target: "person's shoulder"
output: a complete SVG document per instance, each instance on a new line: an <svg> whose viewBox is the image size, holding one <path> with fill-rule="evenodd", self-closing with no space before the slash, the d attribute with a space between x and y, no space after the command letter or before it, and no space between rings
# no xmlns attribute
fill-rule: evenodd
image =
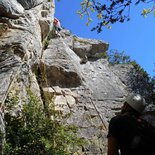
<svg viewBox="0 0 155 155"><path fill-rule="evenodd" d="M121 115L117 115L115 116L112 118L111 118L110 122L113 123L118 122L124 117Z"/></svg>
<svg viewBox="0 0 155 155"><path fill-rule="evenodd" d="M127 122L132 119L134 119L130 116L126 115L120 115L122 114L115 116L109 121L112 123L122 123Z"/></svg>
<svg viewBox="0 0 155 155"><path fill-rule="evenodd" d="M124 125L126 121L124 120L124 116L122 115L119 115L112 117L109 123L109 128L110 134L112 132L114 136L115 134L115 133L119 131L120 127L121 129L123 124Z"/></svg>
<svg viewBox="0 0 155 155"><path fill-rule="evenodd" d="M118 121L116 120L127 119L128 117L128 116L120 114L115 116L110 120Z"/></svg>

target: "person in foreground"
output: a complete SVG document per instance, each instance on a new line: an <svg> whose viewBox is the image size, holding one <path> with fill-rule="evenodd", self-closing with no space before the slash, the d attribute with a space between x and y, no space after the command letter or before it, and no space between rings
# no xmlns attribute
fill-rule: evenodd
<svg viewBox="0 0 155 155"><path fill-rule="evenodd" d="M137 94L130 94L126 99L122 108L120 114L114 117L110 120L108 134L107 136L108 140L108 150L107 155L155 155L155 142L153 136L154 132L154 128L144 120L142 119L141 115L145 108L146 104L145 100L141 95Z"/></svg>

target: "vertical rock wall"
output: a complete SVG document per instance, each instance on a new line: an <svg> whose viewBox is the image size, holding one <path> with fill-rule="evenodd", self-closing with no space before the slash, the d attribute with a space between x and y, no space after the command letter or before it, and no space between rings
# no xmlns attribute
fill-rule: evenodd
<svg viewBox="0 0 155 155"><path fill-rule="evenodd" d="M126 87L116 75L112 72L106 59L100 59L93 61L88 59L95 57L96 53L100 52L104 52L108 49L108 45L106 42L94 40L86 39L76 38L72 35L68 36L65 35L66 30L63 30L63 37L51 39L47 48L44 52L41 60L45 67L45 73L47 78L47 82L44 88L44 93L48 93L55 94L55 98L54 103L56 107L56 110L60 111L64 117L69 115L70 116L66 121L66 123L71 124L75 124L79 129L79 136L84 138L89 142L83 148L79 154L85 153L90 154L106 154L106 139L108 122L111 117L118 111L127 93ZM85 56L88 60L84 63L81 63L81 61ZM78 55L79 51L83 51L82 55ZM67 42L68 38L71 42ZM95 52L95 47L98 47Z"/></svg>
<svg viewBox="0 0 155 155"><path fill-rule="evenodd" d="M128 84L124 81L128 76L123 77L117 68L111 67L105 58L100 59L96 56L101 53L105 53L108 49L108 45L106 42L92 39L86 39L74 36L67 30L63 30L60 32L60 36L52 35L54 12L54 2L49 2L41 0L10 0L12 1L2 0L0 3L0 7L1 11L0 16L0 79L0 130L5 133L5 123L4 119L5 109L5 102L9 95L17 95L21 102L16 106L15 110L9 113L16 115L22 106L22 101L27 99L26 87L30 87L37 96L42 100L42 97L40 87L42 87L43 93L51 94L54 98L55 110L59 111L65 119L65 123L74 124L79 128L78 132L79 136L84 138L89 142L78 151L79 155L85 154L90 155L95 155L106 154L107 139L106 139L108 122L112 116L119 111L125 97L130 90L128 88ZM44 74L46 78L46 83L44 83L40 86L37 80L39 75L35 72L41 64L44 70L40 70L41 74ZM128 68L123 68L121 72L128 72L133 66L129 66ZM48 41L48 45L44 45L44 40ZM49 33L51 38L49 41L49 38Z"/></svg>
<svg viewBox="0 0 155 155"><path fill-rule="evenodd" d="M39 62L41 55L43 46L42 43L43 38L47 37L49 32L52 27L52 23L54 11L54 2L49 2L41 0L18 0L20 1L12 0L1 0L0 3L0 63L0 128L1 132L5 134L5 127L4 114L9 111L5 111L5 104L7 97L13 94L17 96L21 100L19 104L13 112L8 112L11 114L16 115L20 109L23 102L21 101L26 100L27 96L26 90L28 86L33 90L36 95L40 98L40 91L36 76L32 71L32 66L35 62ZM1 140L1 145L3 142ZM46 12L46 15L43 14Z"/></svg>

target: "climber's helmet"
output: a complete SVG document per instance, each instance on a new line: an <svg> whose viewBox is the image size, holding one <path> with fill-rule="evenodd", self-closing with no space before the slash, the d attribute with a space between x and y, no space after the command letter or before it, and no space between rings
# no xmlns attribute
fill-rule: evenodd
<svg viewBox="0 0 155 155"><path fill-rule="evenodd" d="M132 108L141 113L144 111L146 104L146 102L144 98L139 94L133 94L129 95L126 99L126 101Z"/></svg>

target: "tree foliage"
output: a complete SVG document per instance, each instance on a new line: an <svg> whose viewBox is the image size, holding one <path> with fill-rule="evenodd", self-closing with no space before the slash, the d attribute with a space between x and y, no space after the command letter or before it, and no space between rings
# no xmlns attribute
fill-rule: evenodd
<svg viewBox="0 0 155 155"><path fill-rule="evenodd" d="M29 92L30 98L29 96L29 101L23 106L22 113L20 116L10 116L12 115L6 113L5 116L6 125L6 129L4 153L6 155L69 155L73 153L78 147L84 143L83 139L77 137L77 129L75 126L71 125L64 125L60 121L57 116L58 116L57 113L52 110L48 109L44 109L42 105L36 97L32 92ZM5 108L10 108L8 109L9 111L11 107L10 105L16 104L16 97L12 97L14 98L9 99L6 105L10 104ZM49 115L46 114L48 113Z"/></svg>
<svg viewBox="0 0 155 155"><path fill-rule="evenodd" d="M122 23L130 20L130 10L131 4L133 4L137 5L141 3L152 3L152 8L144 9L143 8L142 15L144 16L153 11L155 15L154 6L154 0L135 0L137 1L129 0L109 0L105 1L97 0L83 0L81 3L81 8L77 13L82 17L86 15L88 18L87 26L92 21L91 14L92 13L96 13L99 20L96 27L92 28L92 31L96 29L99 34L101 32L103 27L111 28L110 27L110 25L115 23L118 22Z"/></svg>
<svg viewBox="0 0 155 155"><path fill-rule="evenodd" d="M113 65L116 64L124 64L131 63L131 61L130 56L127 55L123 52L118 52L120 51L113 49L115 50L112 50L108 51L107 56L109 63Z"/></svg>

